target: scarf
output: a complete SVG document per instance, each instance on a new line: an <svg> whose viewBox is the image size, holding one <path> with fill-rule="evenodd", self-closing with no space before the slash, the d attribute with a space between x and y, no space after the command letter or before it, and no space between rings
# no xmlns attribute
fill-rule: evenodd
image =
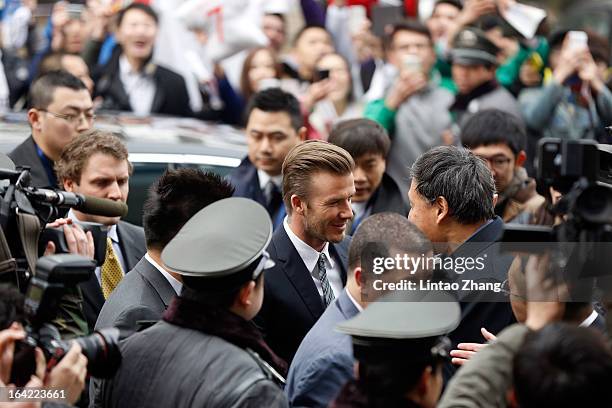
<svg viewBox="0 0 612 408"><path fill-rule="evenodd" d="M451 111L465 111L472 100L476 99L497 89L499 86L496 80L495 79L485 82L466 94L460 94L456 95L454 104L450 108Z"/></svg>

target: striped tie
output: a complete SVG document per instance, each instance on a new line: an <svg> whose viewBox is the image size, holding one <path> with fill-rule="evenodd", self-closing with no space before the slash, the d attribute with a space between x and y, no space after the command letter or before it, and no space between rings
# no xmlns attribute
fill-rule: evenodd
<svg viewBox="0 0 612 408"><path fill-rule="evenodd" d="M326 272L325 259L325 254L321 253L318 262L319 275L319 279L321 283L323 294L323 301L325 308L334 301L335 297L327 276Z"/></svg>
<svg viewBox="0 0 612 408"><path fill-rule="evenodd" d="M123 274L121 266L116 254L113 248L111 239L107 237L106 257L101 269L101 288L105 299L107 299L123 277Z"/></svg>

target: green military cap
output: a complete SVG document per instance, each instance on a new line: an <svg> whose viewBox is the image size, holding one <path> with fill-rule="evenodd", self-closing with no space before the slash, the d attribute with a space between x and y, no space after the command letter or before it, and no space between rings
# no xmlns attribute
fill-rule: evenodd
<svg viewBox="0 0 612 408"><path fill-rule="evenodd" d="M266 209L258 203L246 198L232 197L212 203L195 214L166 246L162 253L162 260L169 269L181 275L205 278L211 282L210 290L235 288L252 279L256 279L263 270L275 266L266 250L272 236L272 223Z"/></svg>
<svg viewBox="0 0 612 408"><path fill-rule="evenodd" d="M362 313L351 319L338 325L337 329L352 336L354 356L361 361L428 361L435 358L448 356L450 341L444 336L457 327L460 321L460 307L453 297L442 292L418 293L393 292L370 304Z"/></svg>
<svg viewBox="0 0 612 408"><path fill-rule="evenodd" d="M456 36L453 42L451 50L451 62L463 65L478 65L487 64L498 65L497 56L500 50L493 42L488 39L483 31L477 28L471 27L467 27L460 31Z"/></svg>

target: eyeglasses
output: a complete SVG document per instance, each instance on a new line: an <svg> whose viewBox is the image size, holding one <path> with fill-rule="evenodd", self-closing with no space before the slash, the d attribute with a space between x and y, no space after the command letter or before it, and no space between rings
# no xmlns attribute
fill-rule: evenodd
<svg viewBox="0 0 612 408"><path fill-rule="evenodd" d="M527 301L526 300L525 296L515 293L511 292L510 287L509 280L507 279L505 280L504 280L501 286L500 292L504 294L509 297L514 297L519 299L523 301Z"/></svg>
<svg viewBox="0 0 612 408"><path fill-rule="evenodd" d="M48 111L44 109L38 109L39 111L48 113L49 114L60 119L62 119L74 126L79 125L82 116L88 124L92 124L96 117L96 115L92 113L83 111L78 114L62 114Z"/></svg>
<svg viewBox="0 0 612 408"><path fill-rule="evenodd" d="M493 168L498 170L502 170L506 168L509 163L512 162L512 159L502 155L498 155L491 157L489 157L478 155L479 159L480 158L489 164L489 166Z"/></svg>

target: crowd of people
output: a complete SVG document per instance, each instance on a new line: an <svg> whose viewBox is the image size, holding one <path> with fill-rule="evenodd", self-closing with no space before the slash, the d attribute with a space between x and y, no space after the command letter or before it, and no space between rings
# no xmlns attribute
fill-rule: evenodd
<svg viewBox="0 0 612 408"><path fill-rule="evenodd" d="M405 19L386 26L382 38L373 33L374 2L301 0L299 6L305 24L289 43L289 16L262 2L257 21L269 44L244 49L212 64L210 79L196 82L200 104L194 104L187 77L154 59L165 17L156 4L89 1L83 6L57 1L45 29L46 44L34 46L36 1L6 2L2 23L3 42L0 98L1 110L26 110L32 134L8 155L16 166L28 166L32 185L126 203L132 171L128 149L119 136L96 127L96 111L119 111L141 116L162 114L214 121L243 127L248 154L227 178L195 168L168 169L150 188L143 208L142 227L111 217L72 209L46 226L62 230L69 252L95 260L99 245L83 223L97 223L106 226L105 257L88 279L62 292L52 323L63 339L73 339L113 326L120 330L121 365L110 378L87 378L87 360L76 342L59 363L35 349L30 382L16 384L12 372L29 325L23 294L13 285L0 285L0 386L41 387L67 390L61 402L42 402L42 406L139 407L539 407L612 406L606 386L612 376L612 351L607 333L606 301L610 303L611 284L600 276L581 284L581 299L573 297L575 281L552 282L555 265L547 254L518 255L499 249L506 225L557 226L567 219L552 210L566 191L537 189L534 168L538 141L544 137L609 142L605 127L612 123L612 94L608 83L609 43L601 35L560 27L546 34L543 24L533 38L525 38L503 18L514 0L436 0L431 15ZM192 32L204 48L215 37L200 26ZM411 258L423 261L412 269L385 261ZM44 256L58 252L54 242L43 242ZM365 11L356 25L353 11L356 3ZM15 264L1 259L4 274ZM442 266L430 266L425 260L438 260ZM476 260L477 268L467 267L466 260ZM14 405L0 399L0 407ZM19 406L41 406L28 401Z"/></svg>

